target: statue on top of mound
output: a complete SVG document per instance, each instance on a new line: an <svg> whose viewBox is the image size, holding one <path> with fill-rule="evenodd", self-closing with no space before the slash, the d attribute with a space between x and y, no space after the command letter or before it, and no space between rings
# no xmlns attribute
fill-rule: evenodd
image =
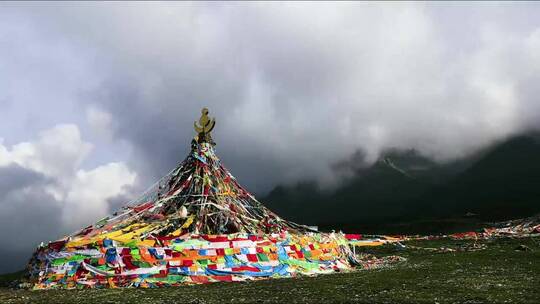
<svg viewBox="0 0 540 304"><path fill-rule="evenodd" d="M215 126L215 119L208 116L209 112L205 106L201 111L201 116L198 122L198 126L196 120L194 123L194 128L197 133L194 139L197 143L205 142L214 145L216 144L213 141L210 133Z"/></svg>

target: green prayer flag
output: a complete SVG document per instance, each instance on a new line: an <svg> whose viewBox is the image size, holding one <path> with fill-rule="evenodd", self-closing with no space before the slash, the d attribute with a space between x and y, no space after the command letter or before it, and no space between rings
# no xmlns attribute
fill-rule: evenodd
<svg viewBox="0 0 540 304"><path fill-rule="evenodd" d="M269 261L269 259L267 255L263 253L258 253L257 256L259 261L261 261L265 262Z"/></svg>

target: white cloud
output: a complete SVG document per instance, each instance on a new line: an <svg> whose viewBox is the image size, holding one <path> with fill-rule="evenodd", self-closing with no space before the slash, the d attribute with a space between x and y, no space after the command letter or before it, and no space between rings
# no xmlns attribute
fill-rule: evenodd
<svg viewBox="0 0 540 304"><path fill-rule="evenodd" d="M75 229L83 225L89 224L98 219L106 215L109 211L109 206L107 200L117 196L127 194L127 187L133 185L135 181L136 173L130 171L128 167L122 163L110 163L88 171L82 170L78 170L66 197L62 217L65 224Z"/></svg>
<svg viewBox="0 0 540 304"><path fill-rule="evenodd" d="M15 163L21 166L44 174L48 176L59 177L63 178L71 175L92 150L93 146L89 143L82 140L78 127L72 124L60 124L39 133L38 139L32 142L23 142L15 144L9 149L0 144L0 165L5 165L11 163Z"/></svg>
<svg viewBox="0 0 540 304"><path fill-rule="evenodd" d="M127 195L127 189L134 184L136 176L123 162L112 162L89 170L81 168L82 163L92 151L92 144L82 140L78 127L72 124L62 124L40 132L38 138L34 141L21 142L9 147L0 142L0 167L8 167L15 164L24 169L41 174L51 182L40 184L41 190L53 196L61 205L62 221L64 229L73 229L99 219L110 211L107 200L122 195Z"/></svg>
<svg viewBox="0 0 540 304"><path fill-rule="evenodd" d="M92 132L97 136L102 139L109 141L112 139L112 126L113 118L111 114L96 107L91 105L86 108L86 119L89 125Z"/></svg>

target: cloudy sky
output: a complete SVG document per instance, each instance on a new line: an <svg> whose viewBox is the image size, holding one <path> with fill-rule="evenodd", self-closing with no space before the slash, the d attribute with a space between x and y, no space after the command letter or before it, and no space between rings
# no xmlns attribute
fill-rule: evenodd
<svg viewBox="0 0 540 304"><path fill-rule="evenodd" d="M124 203L186 157L193 132L192 125L205 105L218 120L214 136L219 156L240 182L256 193L263 194L279 183L288 183L309 178L328 186L337 183L330 166L362 150L366 155L366 162L374 162L380 152L387 148L414 149L441 162L462 157L497 140L540 127L540 4L536 3L215 3L4 3L0 3L0 242L0 272L21 269L33 248L42 241L52 240L96 220Z"/></svg>

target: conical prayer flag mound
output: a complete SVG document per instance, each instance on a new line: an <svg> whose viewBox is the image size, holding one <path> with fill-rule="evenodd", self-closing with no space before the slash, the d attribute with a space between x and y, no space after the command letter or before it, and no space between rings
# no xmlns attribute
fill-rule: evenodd
<svg viewBox="0 0 540 304"><path fill-rule="evenodd" d="M192 142L191 152L183 162L149 189L143 195L120 210L96 223L62 239L39 247L29 262L29 274L35 289L99 287L148 287L173 286L189 283L202 283L222 281L239 281L269 277L290 277L299 274L317 274L350 269L355 260L343 235L318 233L305 226L284 220L265 207L243 188L222 164L216 155L210 133L215 123L206 116L209 110L203 109L203 115L195 127L199 134Z"/></svg>

